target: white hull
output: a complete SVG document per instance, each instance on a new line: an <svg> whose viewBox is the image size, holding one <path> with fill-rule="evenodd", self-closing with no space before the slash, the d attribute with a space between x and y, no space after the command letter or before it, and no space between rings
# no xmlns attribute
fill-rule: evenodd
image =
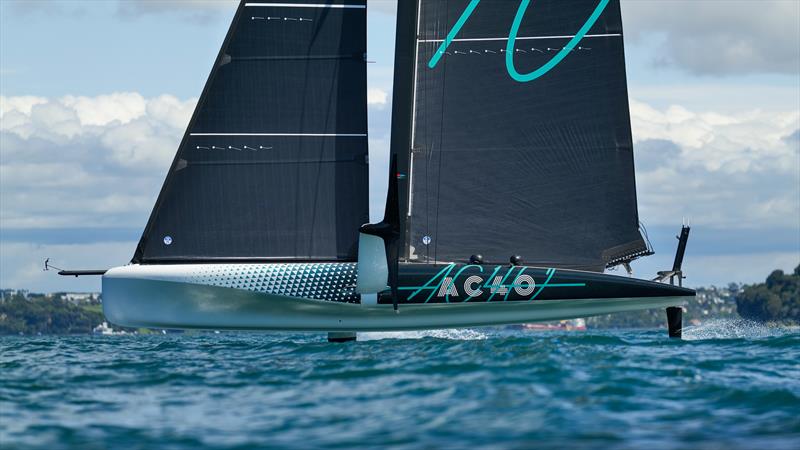
<svg viewBox="0 0 800 450"><path fill-rule="evenodd" d="M188 266L171 266L165 274L163 265L159 270L142 266L127 266L110 270L103 277L103 308L106 316L113 324L134 327L253 330L340 331L383 331L469 327L567 319L635 310L682 305L692 297L666 297L552 300L521 302L402 304L396 314L391 305L357 304L293 297L273 293L187 282L176 275Z"/></svg>

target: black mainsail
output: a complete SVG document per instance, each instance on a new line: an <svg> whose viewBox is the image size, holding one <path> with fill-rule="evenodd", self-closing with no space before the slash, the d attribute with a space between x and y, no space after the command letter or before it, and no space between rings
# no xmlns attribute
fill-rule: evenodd
<svg viewBox="0 0 800 450"><path fill-rule="evenodd" d="M228 261L355 261L359 226L368 221L367 113L366 74L366 0L331 1L320 3L286 0L279 2L242 1L239 6L132 260L137 263Z"/></svg>
<svg viewBox="0 0 800 450"><path fill-rule="evenodd" d="M522 255L526 264L600 271L649 252L639 230L620 7L618 0L426 0L399 2L392 149L398 158L399 178L406 181L400 195L405 244L401 259L410 263L466 262L472 254L482 254L487 262L506 263L511 255Z"/></svg>

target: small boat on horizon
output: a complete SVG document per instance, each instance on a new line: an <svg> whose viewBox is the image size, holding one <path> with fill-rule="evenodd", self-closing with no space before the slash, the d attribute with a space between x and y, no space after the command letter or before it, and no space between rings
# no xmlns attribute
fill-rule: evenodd
<svg viewBox="0 0 800 450"><path fill-rule="evenodd" d="M110 327L106 321L103 322L92 329L92 334L99 335L124 335L128 333L123 330L117 331Z"/></svg>
<svg viewBox="0 0 800 450"><path fill-rule="evenodd" d="M577 319L563 320L557 322L541 323L527 323L519 325L518 328L525 330L542 331L586 331L587 329L585 319L581 318L575 318Z"/></svg>

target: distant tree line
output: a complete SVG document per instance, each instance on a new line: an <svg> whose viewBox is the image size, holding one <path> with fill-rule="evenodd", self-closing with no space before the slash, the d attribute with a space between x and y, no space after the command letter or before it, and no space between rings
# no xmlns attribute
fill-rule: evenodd
<svg viewBox="0 0 800 450"><path fill-rule="evenodd" d="M737 297L737 310L740 315L745 318L762 321L783 321L800 322L800 265L798 265L792 274L786 274L781 270L775 270L769 275L764 283L746 286Z"/></svg>
<svg viewBox="0 0 800 450"><path fill-rule="evenodd" d="M84 334L91 333L93 328L105 320L103 315L98 305L90 306L79 306L72 303L60 296L28 295L18 293L5 298L0 303L0 335L25 334Z"/></svg>

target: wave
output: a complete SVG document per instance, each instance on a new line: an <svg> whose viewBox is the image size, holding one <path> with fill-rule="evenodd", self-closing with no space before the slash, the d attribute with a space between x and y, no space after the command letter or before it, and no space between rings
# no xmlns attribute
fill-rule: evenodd
<svg viewBox="0 0 800 450"><path fill-rule="evenodd" d="M754 339L778 337L782 337L791 334L795 334L800 331L800 327L773 323L763 323L745 319L738 318L736 319L713 319L702 323L701 325L685 327L683 330L683 339L687 340Z"/></svg>
<svg viewBox="0 0 800 450"><path fill-rule="evenodd" d="M418 339L429 338L449 340L484 340L488 338L487 334L477 330L469 329L440 329L436 330L407 331L395 332L368 332L358 333L358 341L365 341L389 339Z"/></svg>

